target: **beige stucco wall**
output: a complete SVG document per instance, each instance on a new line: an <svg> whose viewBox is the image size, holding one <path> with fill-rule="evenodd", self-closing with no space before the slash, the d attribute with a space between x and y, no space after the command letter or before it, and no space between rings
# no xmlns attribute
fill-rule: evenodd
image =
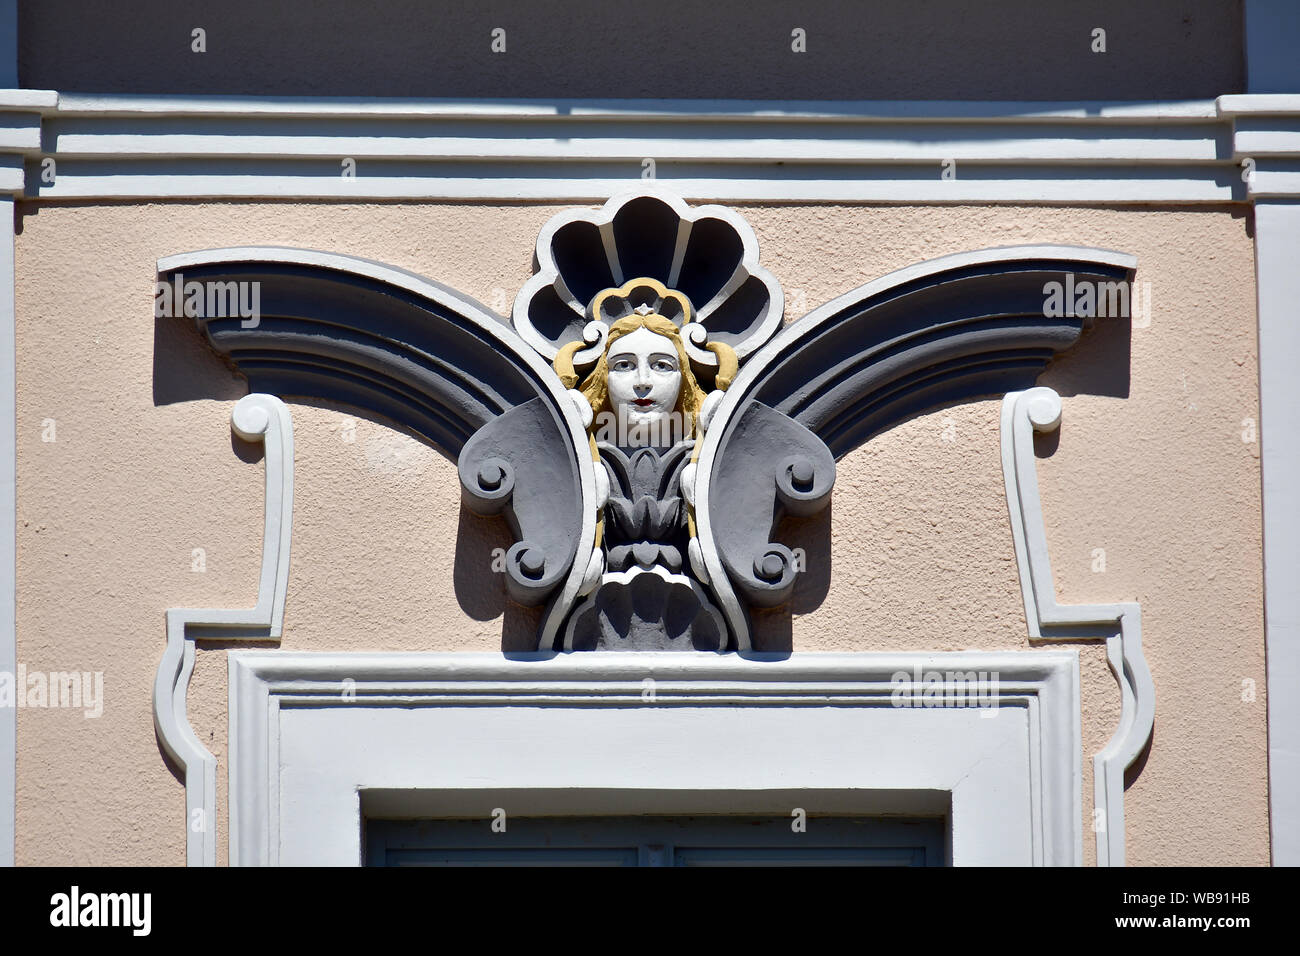
<svg viewBox="0 0 1300 956"><path fill-rule="evenodd" d="M16 250L18 351L18 658L31 670L103 670L107 703L98 720L65 710L18 711L17 861L28 864L183 864L184 786L162 758L151 720L150 687L163 647L165 608L252 605L260 557L262 464L229 433L228 409L245 388L181 321L152 319L154 260L166 254L227 245L278 244L337 250L390 262L454 286L502 310L531 271L534 237L558 205L175 203L21 206ZM1154 746L1125 798L1131 864L1267 864L1268 846L1258 444L1242 440L1243 419L1257 419L1254 283L1249 217L1238 207L1098 209L986 207L747 206L767 266L807 309L889 270L937 255L985 246L1044 241L1101 246L1135 253L1153 294L1150 327L1129 330L1104 322L1042 379L1066 396L1060 441L1043 443L1040 480L1059 598L1066 602L1141 600L1143 638L1158 694ZM809 566L789 611L764 614L759 631L767 646L812 650L1025 649L1028 645L1000 468L997 401L982 401L921 416L877 438L843 460L830 513L790 527L788 541L808 549ZM503 525L461 512L454 467L416 439L342 409L294 404L296 480L293 550L283 647L304 650L498 650L527 644L535 618L505 601L500 577L489 572L490 548L510 543ZM226 651L206 645L199 652L189 704L195 730L219 759L219 847L225 860ZM1091 807L1091 756L1105 744L1119 716L1119 696L1099 645L1082 645L1084 808ZM1256 699L1243 701L1243 680L1255 681ZM1105 571L1094 570L1096 548L1105 549ZM207 570L191 570L199 547Z"/></svg>

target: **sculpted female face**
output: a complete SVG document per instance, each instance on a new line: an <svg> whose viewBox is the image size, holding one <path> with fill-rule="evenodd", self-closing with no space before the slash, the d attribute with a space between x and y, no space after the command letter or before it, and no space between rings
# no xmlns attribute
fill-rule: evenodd
<svg viewBox="0 0 1300 956"><path fill-rule="evenodd" d="M633 428L663 424L675 409L682 381L679 357L673 342L669 338L643 327L619 338L612 344L608 357L608 394L610 405L618 414L620 424Z"/></svg>

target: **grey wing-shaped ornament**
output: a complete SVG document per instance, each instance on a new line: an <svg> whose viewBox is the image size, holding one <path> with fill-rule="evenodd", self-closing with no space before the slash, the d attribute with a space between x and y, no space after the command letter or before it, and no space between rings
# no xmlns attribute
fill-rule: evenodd
<svg viewBox="0 0 1300 956"><path fill-rule="evenodd" d="M181 254L158 261L159 281L175 284L178 312L189 282L204 290L219 289L227 299L241 288L256 289L256 315L211 308L197 299L187 311L213 348L248 379L250 390L290 398L314 398L343 403L386 417L418 434L458 466L465 504L480 514L504 514L517 541L506 554L505 578L511 598L522 604L545 604L538 645L547 649L578 598L596 535L595 479L585 426L554 370L501 316L450 288L400 268L346 255L282 247L240 247Z"/></svg>
<svg viewBox="0 0 1300 956"><path fill-rule="evenodd" d="M702 577L706 577L739 650L751 649L748 608L780 605L792 593L797 568L789 549L771 539L783 514L811 514L828 502L838 460L879 433L908 418L941 406L1030 387L1054 355L1076 343L1090 318L1045 307L1049 285L1128 284L1137 264L1131 255L1092 248L1044 245L995 248L943 257L899 270L843 295L790 324L747 360L717 409L700 448L693 496Z"/></svg>

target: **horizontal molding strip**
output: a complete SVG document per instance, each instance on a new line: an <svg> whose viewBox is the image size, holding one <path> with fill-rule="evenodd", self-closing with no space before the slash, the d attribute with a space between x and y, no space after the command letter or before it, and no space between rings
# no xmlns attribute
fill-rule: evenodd
<svg viewBox="0 0 1300 956"><path fill-rule="evenodd" d="M546 118L676 118L703 121L772 117L813 122L848 119L872 122L887 119L924 121L954 119L981 123L993 118L1029 123L1050 120L1073 120L1083 122L1183 121L1216 118L1221 114L1214 100L1145 103L1085 101L1073 102L892 101L815 101L590 99L520 100L381 99L316 97L258 97L107 95L18 90L0 92L0 108L28 104L63 115L174 116L209 115L242 116L252 115L389 118L393 117ZM1239 108L1244 112L1258 111L1259 106L1242 101ZM1236 96L1220 98L1241 101L1266 98Z"/></svg>
<svg viewBox="0 0 1300 956"><path fill-rule="evenodd" d="M216 198L538 200L595 201L652 176L689 199L714 201L1116 203L1238 203L1291 190L1290 177L1252 184L1241 175L1244 157L1283 163L1300 149L1300 97L1239 95L1175 103L765 102L624 100L481 101L115 96L0 90L0 152L26 165L22 196L45 199Z"/></svg>
<svg viewBox="0 0 1300 956"><path fill-rule="evenodd" d="M3 141L39 148L41 138L54 154L84 157L221 156L267 158L320 156L325 157L518 161L671 159L685 161L740 163L941 162L947 158L979 162L1028 161L1065 164L1077 162L1134 162L1203 163L1231 158L1231 137L1214 122L1161 127L1114 125L1096 128L1089 137L1070 124L956 123L894 121L866 126L860 123L790 124L778 120L720 123L698 132L695 124L653 119L596 122L561 118L504 123L490 120L394 120L381 132L374 122L277 118L204 120L171 118L55 118L46 122L43 137L21 136L11 127ZM751 148L761 142L761 152L751 156L737 153L737 146Z"/></svg>
<svg viewBox="0 0 1300 956"><path fill-rule="evenodd" d="M391 693L401 687L409 697L433 693L474 696L489 688L510 694L593 695L606 702L634 697L643 706L646 677L663 683L655 690L710 695L745 691L745 696L764 695L790 696L796 684L804 694L890 695L897 687L894 675L916 671L991 671L999 673L998 691L1013 694L1053 679L1076 658L1072 650L1000 652L996 651L847 653L843 652L749 653L720 656L689 653L632 651L603 655L521 652L507 658L497 654L465 652L387 652L333 653L282 651L271 653L231 653L278 693L300 696L324 695L337 700L339 681L351 677L358 685L357 692Z"/></svg>
<svg viewBox="0 0 1300 956"><path fill-rule="evenodd" d="M585 176L573 176L574 169L548 171L542 168L471 169L450 177L442 163L419 171L400 167L363 171L361 162L355 179L304 169L302 163L272 163L261 174L249 171L205 171L202 164L173 164L165 169L143 169L124 162L115 164L121 171L71 162L58 162L56 184L41 185L39 167L26 169L27 198L59 199L202 198L251 198L365 200L381 199L554 200L597 202L644 183L635 165L599 167ZM753 169L747 165L710 170L711 177L663 164L656 181L692 201L929 202L1143 203L1147 202L1204 203L1243 201L1247 198L1234 170L1145 178L1126 175L1057 178L996 175L941 182L937 175L923 179L908 167L858 169L859 177L830 177L783 167Z"/></svg>

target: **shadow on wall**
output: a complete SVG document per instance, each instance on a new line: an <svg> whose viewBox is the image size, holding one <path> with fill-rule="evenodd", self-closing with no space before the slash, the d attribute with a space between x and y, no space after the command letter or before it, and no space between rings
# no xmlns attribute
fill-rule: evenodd
<svg viewBox="0 0 1300 956"><path fill-rule="evenodd" d="M832 525L836 499L833 492L830 505L818 515L807 518L785 517L772 537L793 549L802 549L805 556L805 570L799 574L791 600L784 606L752 613L754 650L766 653L789 653L793 651L793 616L815 611L828 596L832 577ZM1117 318L1096 318L1074 347L1057 357L1040 375L1037 384L1052 387L1063 397L1085 394L1123 398L1129 397L1132 325L1129 317ZM1059 444L1059 431L1035 435L1035 452L1040 458L1052 457ZM907 421L964 403L941 404L898 422ZM987 399L1000 399L1002 395L988 395Z"/></svg>
<svg viewBox="0 0 1300 956"><path fill-rule="evenodd" d="M833 492L830 505L818 514L805 518L785 516L775 531L772 540L784 543L797 555L804 554L804 570L797 575L793 592L789 601L780 607L755 612L751 615L753 651L763 653L789 653L793 651L793 615L811 612L821 605L829 593L831 578L831 533L834 498Z"/></svg>
<svg viewBox="0 0 1300 956"><path fill-rule="evenodd" d="M184 318L155 318L153 370L153 400L155 407L203 399L235 402L248 393L247 381L208 347L191 322Z"/></svg>
<svg viewBox="0 0 1300 956"><path fill-rule="evenodd" d="M504 653L532 651L536 649L537 635L541 620L541 608L525 608L513 602L507 596L502 562L505 552L515 543L503 516L485 517L476 515L462 504L460 510L453 579L457 601L464 612L473 619L483 621L502 617L502 635L501 648Z"/></svg>
<svg viewBox="0 0 1300 956"><path fill-rule="evenodd" d="M468 617L479 622L502 618L501 647L504 653L534 650L541 609L518 606L507 597L503 574L494 570L494 562L514 543L504 517L481 517L460 506L453 569L453 588L457 603ZM248 393L248 381L210 348L188 318L156 318L153 363L153 402L156 407L199 400L236 401ZM420 438L390 421L363 409L317 400L279 396L291 405L336 409L348 415ZM231 433L232 452L246 464L261 461L263 446L243 441ZM413 568L407 577L411 587L426 587L429 579ZM460 494L458 488L429 488L430 495ZM429 634L429 650L437 649L439 635ZM292 601L286 608L287 628L292 629ZM430 594L431 602L442 596Z"/></svg>
<svg viewBox="0 0 1300 956"><path fill-rule="evenodd" d="M1130 317L1094 318L1092 327L1086 331L1075 346L1057 357L1039 377L1038 384L1052 388L1064 398L1080 394L1128 398L1130 391L1132 321Z"/></svg>

